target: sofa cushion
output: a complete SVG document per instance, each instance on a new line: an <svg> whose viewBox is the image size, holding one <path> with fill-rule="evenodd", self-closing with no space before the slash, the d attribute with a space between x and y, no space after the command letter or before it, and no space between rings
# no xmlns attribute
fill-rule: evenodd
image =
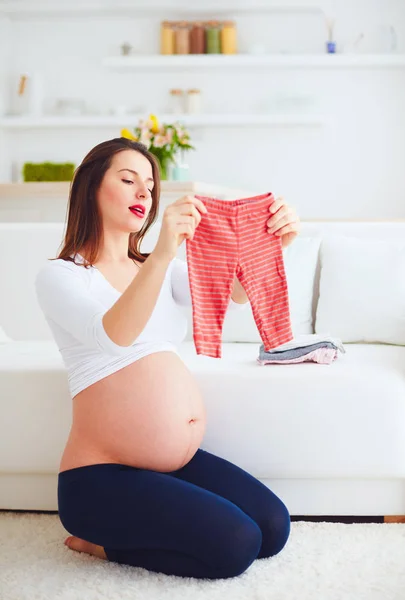
<svg viewBox="0 0 405 600"><path fill-rule="evenodd" d="M328 332L346 342L375 342L405 345L405 243L397 241L368 240L336 235L331 235L322 240L320 255L321 268L315 329L316 333Z"/></svg>
<svg viewBox="0 0 405 600"><path fill-rule="evenodd" d="M51 331L38 304L35 292L34 283L37 272L46 264L48 259L56 257L61 244L64 227L62 223L0 223L0 255L8 258L0 261L0 280L4 285L5 293L0 293L0 324L8 336L15 340L52 339Z"/></svg>

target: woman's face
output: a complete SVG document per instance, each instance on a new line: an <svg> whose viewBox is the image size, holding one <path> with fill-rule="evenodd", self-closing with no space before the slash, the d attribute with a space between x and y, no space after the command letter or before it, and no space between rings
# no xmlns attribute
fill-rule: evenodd
<svg viewBox="0 0 405 600"><path fill-rule="evenodd" d="M151 208L152 202L151 192L154 187L152 166L148 159L136 151L129 149L115 153L110 167L105 174L98 191L97 198L104 227L111 228L128 233L139 231L143 225ZM143 213L133 212L128 208L137 204L145 209Z"/></svg>

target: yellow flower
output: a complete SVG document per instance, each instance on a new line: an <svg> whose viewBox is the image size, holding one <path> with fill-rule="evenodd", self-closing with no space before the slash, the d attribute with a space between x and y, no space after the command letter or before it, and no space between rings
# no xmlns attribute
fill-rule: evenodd
<svg viewBox="0 0 405 600"><path fill-rule="evenodd" d="M156 115L150 114L149 117L149 119L152 123L152 127L151 129L152 133L158 133L159 129L159 124Z"/></svg>
<svg viewBox="0 0 405 600"><path fill-rule="evenodd" d="M136 141L136 137L127 129L125 128L121 130L121 137L127 138L127 139L131 140Z"/></svg>

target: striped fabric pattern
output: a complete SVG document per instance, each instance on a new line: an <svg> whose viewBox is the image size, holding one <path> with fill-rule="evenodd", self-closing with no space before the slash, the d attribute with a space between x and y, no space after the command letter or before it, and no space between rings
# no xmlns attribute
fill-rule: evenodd
<svg viewBox="0 0 405 600"><path fill-rule="evenodd" d="M186 247L193 315L193 338L197 354L202 354L216 358L221 358L222 327L232 291L234 275L238 277L249 299L253 315L266 352L293 339L290 316L288 290L280 237L267 233L266 223L270 216L269 207L275 199L271 192L262 195L230 201L196 195L206 206L208 213L202 215L201 221L195 231L193 240L187 240Z"/></svg>

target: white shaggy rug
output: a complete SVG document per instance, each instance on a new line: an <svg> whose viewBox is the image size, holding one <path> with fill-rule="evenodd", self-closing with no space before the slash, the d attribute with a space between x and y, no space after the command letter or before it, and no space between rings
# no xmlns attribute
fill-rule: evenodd
<svg viewBox="0 0 405 600"><path fill-rule="evenodd" d="M217 580L198 580L148 572L144 569L111 563L86 554L74 552L62 544L68 534L55 514L0 512L0 600L271 600L405 600L405 524L351 524L292 522L289 541L281 553L273 558L256 560L247 571L237 578Z"/></svg>

